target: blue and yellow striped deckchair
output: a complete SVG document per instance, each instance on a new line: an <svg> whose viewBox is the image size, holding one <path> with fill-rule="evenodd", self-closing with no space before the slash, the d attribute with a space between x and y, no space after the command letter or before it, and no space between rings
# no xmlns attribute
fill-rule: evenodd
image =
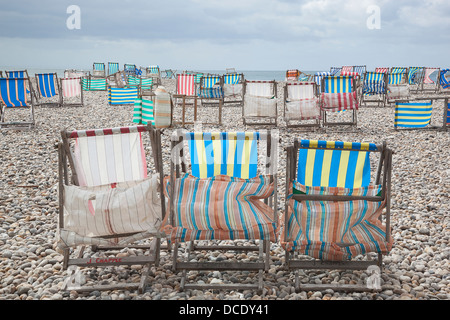
<svg viewBox="0 0 450 320"><path fill-rule="evenodd" d="M422 73L424 68L422 67L409 67L408 70L408 83L412 85L413 84L420 84L423 79L423 74L421 77L421 73Z"/></svg>
<svg viewBox="0 0 450 320"><path fill-rule="evenodd" d="M311 186L334 187L357 188L369 186L371 177L370 161L369 157L370 151L377 151L377 146L372 143L354 143L334 141L301 140L298 160L298 180L302 185ZM324 148L337 148L334 150L327 150Z"/></svg>
<svg viewBox="0 0 450 320"><path fill-rule="evenodd" d="M138 89L136 88L114 88L110 86L108 86L108 102L111 106L112 105L133 104L138 97Z"/></svg>
<svg viewBox="0 0 450 320"><path fill-rule="evenodd" d="M108 75L111 75L115 73L120 71L119 68L119 63L115 62L108 62Z"/></svg>
<svg viewBox="0 0 450 320"><path fill-rule="evenodd" d="M146 69L147 75L158 75L159 77L160 73L160 69L159 66L155 65L156 66L150 66Z"/></svg>
<svg viewBox="0 0 450 320"><path fill-rule="evenodd" d="M407 73L407 68L401 67L392 67L390 73L389 72L388 84L393 85L397 85L401 84L405 82L405 77Z"/></svg>
<svg viewBox="0 0 450 320"><path fill-rule="evenodd" d="M237 73L235 74L224 74L223 77L223 83L226 84L237 84L242 82L242 74L237 74Z"/></svg>
<svg viewBox="0 0 450 320"><path fill-rule="evenodd" d="M222 133L187 133L185 137L188 143L191 156L192 174L199 178L207 178L219 175L226 175L246 179L255 177L257 172L257 141L259 138L259 133L255 132L224 132Z"/></svg>
<svg viewBox="0 0 450 320"><path fill-rule="evenodd" d="M401 127L413 129L424 128L430 124L432 115L432 100L428 101L422 102L396 102L395 111L395 118L394 127L396 128Z"/></svg>
<svg viewBox="0 0 450 320"><path fill-rule="evenodd" d="M5 127L11 126L22 127L26 126L31 129L35 125L34 116L34 97L32 94L31 97L30 104L27 98L27 82L29 86L31 81L27 78L0 78L0 100L2 107L0 114L0 128ZM27 121L15 121L9 122L5 121L6 111L8 109L21 108L24 107L30 109L29 120Z"/></svg>
<svg viewBox="0 0 450 320"><path fill-rule="evenodd" d="M324 93L350 93L354 91L353 81L353 77L349 76L325 76L322 80L324 85L323 90Z"/></svg>
<svg viewBox="0 0 450 320"><path fill-rule="evenodd" d="M441 90L445 91L450 89L450 82L446 77L446 75L449 71L450 73L450 69L442 69L440 72L440 80Z"/></svg>
<svg viewBox="0 0 450 320"><path fill-rule="evenodd" d="M217 75L206 75L201 78L199 93L198 94L200 98L205 99L220 99L224 97L221 76Z"/></svg>

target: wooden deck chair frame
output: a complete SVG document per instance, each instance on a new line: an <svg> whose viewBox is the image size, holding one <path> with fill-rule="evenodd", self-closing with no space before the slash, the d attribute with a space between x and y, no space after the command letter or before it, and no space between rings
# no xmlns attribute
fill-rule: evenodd
<svg viewBox="0 0 450 320"><path fill-rule="evenodd" d="M408 95L410 95L411 90L410 89L408 78L408 68L406 67L391 67L389 71L388 78L387 89L386 100L386 104L391 104L395 102L398 98L394 97L390 97L389 90L391 86L396 87L396 86L401 87L405 87L409 93ZM393 84L391 82L391 76L396 73L399 74L403 74L402 77L401 82ZM397 70L401 70L402 68L403 72L394 72Z"/></svg>
<svg viewBox="0 0 450 320"><path fill-rule="evenodd" d="M179 254L179 250L180 241L176 240L173 244L173 271L182 271L182 278L180 286L180 290L191 289L198 289L203 290L207 289L230 290L257 290L260 295L262 293L264 282L264 272L268 270L270 262L270 239L256 241L252 244L246 245L240 245L236 242L240 239L233 241L233 245L221 243L218 244L215 240L211 240L206 244L201 244L197 245L195 240L191 240L185 244L188 256L187 260L181 261L177 258L183 259ZM251 271L258 272L258 281L253 283L186 283L187 271L208 271L206 270L225 271ZM265 157L265 166L259 174L269 175L274 184L274 192L272 196L264 201L267 204L273 209L274 221L278 221L277 214L277 172L276 168L277 148L277 138L269 131L263 131L258 132L266 132L265 138L258 139L258 143L266 143L265 148L265 154L258 154ZM174 195L174 186L175 178L180 178L181 174L189 172L185 162L189 149L185 152L184 140L185 130L178 130L172 134L172 151L171 155L172 159L170 167L170 194ZM193 262L190 258L192 253L196 251L210 251L213 250L247 252L258 252L258 260L251 262L238 262L234 261L228 262L218 261L202 262ZM175 211L174 210L174 197L170 197L169 222L173 224Z"/></svg>
<svg viewBox="0 0 450 320"><path fill-rule="evenodd" d="M424 67L409 67L408 70L408 83L410 87L410 91L413 92L417 93L421 90L422 82L423 84L424 71Z"/></svg>
<svg viewBox="0 0 450 320"><path fill-rule="evenodd" d="M320 100L317 94L317 85L314 81L308 82L291 82L287 81L284 87L284 97L283 101L284 107L284 117L287 127L291 127L310 128L315 129L320 128L321 124L320 105L319 106ZM313 88L314 99L318 100L317 101L317 107L319 112L319 116L313 118L307 117L305 118L301 117L298 119L299 123L290 124L291 119L288 119L286 112L287 108L287 104L290 99L289 92L289 86L312 86ZM314 123L301 123L306 120L314 120Z"/></svg>
<svg viewBox="0 0 450 320"><path fill-rule="evenodd" d="M395 118L394 123L394 127L395 131L421 130L440 130L447 131L450 123L450 108L449 104L450 98L450 91L449 93L444 94L425 96L420 97L418 96L410 99L398 100L395 101L395 105L403 103L420 103L426 101L431 101L431 108L436 101L440 101L442 100L444 104L443 109L443 119L442 126L431 125L432 115L432 110L431 112L429 124L427 126L418 128L418 127L414 128L414 127L411 128L400 126L395 125ZM395 113L395 117L397 117L397 113Z"/></svg>
<svg viewBox="0 0 450 320"><path fill-rule="evenodd" d="M274 80L244 80L243 93L244 100L243 104L242 111L243 125L270 125L277 126L278 120L278 114L277 91L277 82ZM271 115L267 116L266 115L254 116L249 116L245 115L246 104L245 100L248 93L248 84L267 84L271 85L271 90L272 90L271 94L275 102L275 109L274 111L275 115ZM250 122L247 121L250 120Z"/></svg>
<svg viewBox="0 0 450 320"><path fill-rule="evenodd" d="M0 92L0 109L1 107L0 116L0 129L16 129L20 130L29 129L33 129L35 126L35 118L34 111L36 95L33 94L34 90L30 78L3 78L1 79L23 81L25 86L29 89L30 98L31 99L27 100L27 89L25 89L25 98L27 101L26 105L20 106L9 106L9 103L5 102ZM29 121L6 121L6 113L13 109L29 109Z"/></svg>
<svg viewBox="0 0 450 320"><path fill-rule="evenodd" d="M286 148L287 157L286 161L286 187L284 223L284 229L288 226L288 218L287 214L289 197L297 201L318 201L345 202L357 200L364 200L370 202L385 201L385 212L380 216L380 220L384 220L386 231L386 241L391 240L390 227L391 178L392 164L392 152L387 146L385 142L376 146L376 150L371 150L371 153L379 153L378 166L377 171L371 170L372 174L376 172L375 183L382 186L381 194L374 196L334 195L300 194L289 194L289 186L296 180L298 160L298 155L300 148L307 149L319 149L316 147L303 147L300 141L296 139L293 145ZM317 259L310 257L312 259L305 259L299 256L297 252L285 249L285 265L288 270L295 271L295 287L296 291L318 291L326 288L330 288L336 291L366 291L371 289L366 286L357 285L335 284L300 284L300 278L297 270L366 270L369 266L376 265L382 270L383 264L383 254L375 252L371 252L377 256L376 259L356 260L344 260L334 261ZM288 243L287 232L282 235L284 241ZM324 149L331 150L339 150L328 146ZM352 151L353 146L345 150Z"/></svg>
<svg viewBox="0 0 450 320"><path fill-rule="evenodd" d="M243 88L245 80L244 74L235 72L229 73L228 72L222 76L223 80L224 94L225 95L223 103L224 105L229 104L239 104L239 107L242 107L244 102L244 95ZM227 90L226 86L228 85L238 85L242 86L242 87L239 94L227 95ZM228 84L226 80L228 76L238 76L239 78L238 82L234 84Z"/></svg>
<svg viewBox="0 0 450 320"><path fill-rule="evenodd" d="M93 64L92 75L95 78L106 78L107 74L106 73L106 68L105 63L94 62ZM97 68L97 66L100 66L100 69Z"/></svg>
<svg viewBox="0 0 450 320"><path fill-rule="evenodd" d="M215 74L204 74L200 79L198 94L201 105L201 107L205 107L218 106L218 111L217 122L207 121L202 121L202 124L207 125L222 125L222 115L224 103L223 78L222 76ZM216 79L214 78L220 79L214 85L206 84L210 78ZM212 89L215 85L216 93L208 92L207 93L208 89ZM206 95L202 94L206 91Z"/></svg>
<svg viewBox="0 0 450 320"><path fill-rule="evenodd" d="M161 73L159 66L150 66L145 69L146 71L146 76L148 77L152 77L154 80L154 84L156 85L160 85L162 84ZM153 70L157 70L157 72L152 72Z"/></svg>
<svg viewBox="0 0 450 320"><path fill-rule="evenodd" d="M84 95L82 87L82 78L61 78L60 77L59 82L61 101L61 107L71 106L76 107L83 107L84 105ZM64 93L64 86L63 82L66 81L71 80L75 80L78 79L78 83L80 92L80 95L79 102L72 102L68 103L63 100L65 100Z"/></svg>
<svg viewBox="0 0 450 320"><path fill-rule="evenodd" d="M188 73L184 73L180 74L177 74L176 83L176 92L173 96L174 100L175 100L174 104L174 108L172 111L172 118L175 111L174 109L181 104L182 112L182 118L181 122L177 121L177 122L173 121L172 124L181 124L183 127L188 124L194 124L197 120L197 110L198 104L197 87L195 83L195 75ZM193 94L189 95L183 94L179 85L180 77L191 76L193 80ZM186 121L186 115L187 107L191 107L189 106L193 106L193 121Z"/></svg>
<svg viewBox="0 0 450 320"><path fill-rule="evenodd" d="M440 82L441 69L437 67L433 68L434 67L424 67L423 72L422 82L420 86L420 91L423 93L435 93L439 92ZM426 70L429 70L427 69L434 70L434 72L437 72L436 81L434 81L434 84L431 84L425 83L426 79Z"/></svg>
<svg viewBox="0 0 450 320"><path fill-rule="evenodd" d="M41 87L41 83L39 80L39 76L41 75L45 75L49 76L52 75L53 79L54 87L56 95L59 95L58 100L56 103L55 101L39 102L39 101L35 104L38 106L46 106L57 107L61 107L62 103L62 99L60 83L58 78L57 73L48 73L46 74L35 74L35 79L37 88L36 93L37 91L38 99L40 100L44 98L42 95L42 91L47 89Z"/></svg>
<svg viewBox="0 0 450 320"><path fill-rule="evenodd" d="M368 106L367 103L377 103L377 107L383 106L384 108L386 105L386 99L387 85L388 77L386 73L378 72L366 72L364 75L364 79L362 83L361 97L360 100L362 105L363 103L366 108ZM382 75L383 81L379 84L371 82L372 83L368 83L370 80L367 78L373 74L378 75ZM372 91L370 86L368 92L365 86L370 84L374 85L376 89ZM375 97L372 99L369 97Z"/></svg>
<svg viewBox="0 0 450 320"><path fill-rule="evenodd" d="M352 113L352 117L351 121L345 122L331 122L327 120L327 112L331 111L323 108L324 101L323 96L326 89L325 85L325 81L329 78L336 78L336 76L325 76L321 78L321 88L320 86L321 94L320 101L322 112L322 123L323 127L330 126L357 126L357 107L350 110ZM352 81L351 80L352 85L351 92L356 94L356 104L359 105L359 96L357 90L357 81L355 77L351 77ZM337 76L338 77L345 77L343 76Z"/></svg>
<svg viewBox="0 0 450 320"><path fill-rule="evenodd" d="M167 69L162 71L163 75L164 78L167 79L174 79L176 78L176 74L177 70L171 69Z"/></svg>
<svg viewBox="0 0 450 320"><path fill-rule="evenodd" d="M83 254L89 245L80 245L78 254L74 248L63 248L63 267L65 271L72 266L90 268L127 265L144 265L139 283L120 283L116 285L107 284L91 285L77 285L71 286L69 282L65 284L63 290L72 290L82 292L86 292L121 289L122 290L138 290L139 293L143 293L147 284L146 283L152 265L158 266L160 261L161 237L155 236L150 245L144 244L135 245L132 243L125 246L103 246L95 245L91 246L93 252L113 250L119 250L125 248L139 248L151 252L147 255L122 257L119 259L96 259L89 257L84 257ZM74 155L71 146L70 141L76 137L75 132L63 131L61 133L62 140L58 145L58 157L59 163L58 167L59 181L59 228L64 228L64 185L79 185L79 179L75 169ZM143 133L148 132L150 140L150 146L152 153L154 168L157 174L159 173L159 180L162 181L163 175L162 155L161 146L161 131L155 129L150 125L145 126L135 126L139 132ZM161 182L159 189L161 203L162 217L164 219L165 211L165 200ZM127 128L114 128L122 130ZM130 234L116 236L129 236ZM112 132L114 129L106 129ZM74 276L72 273L70 280Z"/></svg>

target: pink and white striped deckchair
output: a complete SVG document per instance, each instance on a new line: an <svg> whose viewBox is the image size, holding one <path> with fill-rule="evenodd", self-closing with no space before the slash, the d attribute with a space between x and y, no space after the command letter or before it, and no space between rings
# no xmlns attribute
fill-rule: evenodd
<svg viewBox="0 0 450 320"><path fill-rule="evenodd" d="M427 91L436 92L439 90L440 76L440 68L430 68L426 67L428 68L424 68L424 79L422 85L421 91ZM436 79L434 80L432 79L432 75Z"/></svg>
<svg viewBox="0 0 450 320"><path fill-rule="evenodd" d="M342 76L342 72L353 72L353 66L343 66L341 70L341 74Z"/></svg>
<svg viewBox="0 0 450 320"><path fill-rule="evenodd" d="M375 69L375 73L387 73L389 72L389 68L382 67L378 67Z"/></svg>
<svg viewBox="0 0 450 320"><path fill-rule="evenodd" d="M162 164L160 146L160 132L150 126L133 126L120 128L85 130L61 133L63 141L59 144L60 204L58 247L64 252L64 268L71 265L82 266L135 265L144 265L148 268L152 264L158 264L161 235L160 227L164 214L164 198L162 193L162 185L157 181L162 179ZM99 250L109 250L112 246L116 251L125 247L131 247L138 241L149 249L151 254L132 257L114 256L109 253L106 259L92 258L70 259L71 251L80 246L93 245ZM143 132L148 132L153 155L154 173L148 174L147 160L144 144ZM123 283L118 286L105 285L99 286L67 286L66 290L89 291L93 288L97 290L111 290L115 288L122 287ZM124 284L128 288L136 288L143 291L148 270L144 270L140 284ZM68 181L68 164L71 169L73 184ZM146 242L147 238L153 238L152 243Z"/></svg>
<svg viewBox="0 0 450 320"><path fill-rule="evenodd" d="M195 79L195 75L191 74L186 74L177 74L176 90L176 94L173 95L175 102L175 107L181 103L182 111L182 121L174 121L174 123L181 123L183 127L186 124L193 124L197 119L197 100ZM194 110L193 121L186 122L186 107L189 105L194 105ZM191 100L192 102L187 103L187 100Z"/></svg>
<svg viewBox="0 0 450 320"><path fill-rule="evenodd" d="M284 105L284 117L288 127L320 127L321 112L320 109L319 98L317 95L317 84L314 82L286 82L284 93L285 94ZM290 124L291 121L299 121L303 122L305 120L316 120L312 123L312 122L296 124Z"/></svg>
<svg viewBox="0 0 450 320"><path fill-rule="evenodd" d="M62 92L61 97L61 105L64 106L82 106L84 105L83 98L83 92L81 82L81 78L77 77L73 78L64 78L60 79L60 87ZM72 98L77 98L78 96L80 100L79 102L67 103L64 102L64 99L67 98L71 99Z"/></svg>

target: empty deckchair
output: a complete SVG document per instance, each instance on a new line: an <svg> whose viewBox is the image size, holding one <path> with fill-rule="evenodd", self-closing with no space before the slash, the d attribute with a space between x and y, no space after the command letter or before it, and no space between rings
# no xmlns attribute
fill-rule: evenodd
<svg viewBox="0 0 450 320"><path fill-rule="evenodd" d="M439 80L440 84L440 90L439 90L441 93L450 91L450 69L442 69L440 72Z"/></svg>
<svg viewBox="0 0 450 320"><path fill-rule="evenodd" d="M386 73L388 74L390 69L386 67L377 67L376 69L375 67L375 72L380 73Z"/></svg>
<svg viewBox="0 0 450 320"><path fill-rule="evenodd" d="M410 94L410 88L408 82L407 76L408 70L407 68L399 67L393 67L390 71L388 78L388 82L386 100L387 103L391 103L396 100L409 98Z"/></svg>
<svg viewBox="0 0 450 320"><path fill-rule="evenodd" d="M314 80L317 86L317 90L318 90L317 94L320 94L322 90L321 89L322 83L322 79L327 76L335 76L336 74L333 75L332 72L316 72L314 75ZM340 69L339 67L339 71L340 73Z"/></svg>
<svg viewBox="0 0 450 320"><path fill-rule="evenodd" d="M356 72L363 80L364 78L364 76L367 70L366 65L359 65L357 66L353 66L353 72Z"/></svg>
<svg viewBox="0 0 450 320"><path fill-rule="evenodd" d="M379 72L366 72L364 76L363 84L362 89L361 101L366 107L368 102L376 102L379 107L381 103L384 107L386 104L387 80L387 74Z"/></svg>
<svg viewBox="0 0 450 320"><path fill-rule="evenodd" d="M325 75L330 75L335 76L339 75L342 69L342 67L331 67L330 70L330 72Z"/></svg>
<svg viewBox="0 0 450 320"><path fill-rule="evenodd" d="M421 86L423 82L424 72L424 68L422 67L409 67L408 70L408 83L410 87L410 91L415 92L419 91L420 87Z"/></svg>
<svg viewBox="0 0 450 320"><path fill-rule="evenodd" d="M390 203L392 152L384 143L380 145L369 143L355 143L336 141L295 140L294 145L287 148L286 185L286 197L282 233L280 239L281 245L286 251L285 263L288 269L295 271L295 290L316 291L328 287L334 290L367 290L369 286L362 284L357 285L333 283L316 284L304 283L300 284L298 270L321 270L325 269L364 270L373 265L382 268L382 257L392 249L392 240L390 232ZM378 157L378 170L371 170L371 163L377 161L371 157Z"/></svg>
<svg viewBox="0 0 450 320"><path fill-rule="evenodd" d="M82 89L86 91L106 91L108 86L108 83L106 78L95 78L91 75L82 78Z"/></svg>
<svg viewBox="0 0 450 320"><path fill-rule="evenodd" d="M161 235L159 231L165 212L165 202L160 183L163 179L160 132L149 126L134 126L120 128L67 131L61 131L62 141L59 145L59 195L60 199L59 214L58 247L64 254L63 266L65 270L71 267L104 268L109 266L138 265L144 266L139 283L118 283L100 284L82 283L74 283L73 278L80 278L71 273L62 290L90 291L123 289L144 291L148 274L152 265L159 265ZM143 254L129 255L126 248L139 247ZM151 148L152 158L146 153L146 145ZM96 280L102 283L102 277Z"/></svg>
<svg viewBox="0 0 450 320"><path fill-rule="evenodd" d="M115 62L108 62L108 76L112 75L120 71L119 63Z"/></svg>
<svg viewBox="0 0 450 320"><path fill-rule="evenodd" d="M322 84L321 88L322 92L320 98L320 105L322 113L323 125L325 126L346 125L357 126L357 112L359 105L358 97L356 89L357 87L355 78L351 76L326 76L322 78ZM346 110L351 110L352 114L352 118L348 121L333 122L327 121L327 115L329 112L338 113L340 117L345 117L347 113L342 113Z"/></svg>
<svg viewBox="0 0 450 320"><path fill-rule="evenodd" d="M37 102L38 99L37 94L34 89L32 85L31 79L29 75L27 70L26 69L24 70L5 71L6 78L13 78L30 79L30 81L26 81L26 92L31 94Z"/></svg>
<svg viewBox="0 0 450 320"><path fill-rule="evenodd" d="M147 96L143 95L139 95L139 96L134 102L134 106L132 120L132 124L142 124L144 125L151 124L153 127L155 122L154 119L154 95Z"/></svg>
<svg viewBox="0 0 450 320"><path fill-rule="evenodd" d="M135 101L138 97L138 88L131 87L119 88L108 86L108 104L111 105L115 105L134 104Z"/></svg>
<svg viewBox="0 0 450 320"><path fill-rule="evenodd" d="M149 77L153 78L153 82L157 85L161 85L162 81L161 78L161 74L159 66L155 65L154 66L150 66L146 68L146 73L147 77Z"/></svg>
<svg viewBox="0 0 450 320"><path fill-rule="evenodd" d="M81 78L60 78L61 101L61 106L76 106L83 107L84 105L83 92L81 82Z"/></svg>
<svg viewBox="0 0 450 320"><path fill-rule="evenodd" d="M263 81L245 80L244 85L244 102L242 110L243 120L244 125L277 125L278 116L277 103L277 84L275 80L267 81Z"/></svg>
<svg viewBox="0 0 450 320"><path fill-rule="evenodd" d="M33 90L31 82L29 78L0 78L0 102L1 109L0 118L0 128L32 129L35 125L34 110L34 95L30 93L30 99L28 99L27 91L27 87ZM11 117L12 120L7 120L6 112L7 113L11 114L13 109L24 109L22 110L18 110L15 114L16 117Z"/></svg>
<svg viewBox="0 0 450 320"><path fill-rule="evenodd" d="M222 108L224 103L224 99L223 80L221 76L212 74L202 75L199 86L198 95L201 102L202 108L214 105L218 105L218 118L217 122L207 121L202 121L203 124L213 124L222 125ZM208 120L213 118L210 112L208 112Z"/></svg>
<svg viewBox="0 0 450 320"><path fill-rule="evenodd" d="M423 80L420 91L425 92L431 92L435 93L439 91L440 75L440 68L431 68L425 67L423 73Z"/></svg>
<svg viewBox="0 0 450 320"><path fill-rule="evenodd" d="M300 71L297 69L289 69L291 70L287 70L286 73L285 81L297 81L300 75Z"/></svg>
<svg viewBox="0 0 450 320"><path fill-rule="evenodd" d="M123 70L126 75L136 75L136 65L134 64L124 64L124 70Z"/></svg>
<svg viewBox="0 0 450 320"><path fill-rule="evenodd" d="M167 70L163 70L162 72L164 76L164 78L169 79L175 79L176 77L177 70L171 69L165 69Z"/></svg>
<svg viewBox="0 0 450 320"><path fill-rule="evenodd" d="M35 74L37 89L38 99L36 105L40 105L53 106L60 107L62 102L61 99L61 93L60 84L58 80L58 77L56 73L41 73L39 74ZM58 96L56 102L53 97Z"/></svg>
<svg viewBox="0 0 450 320"><path fill-rule="evenodd" d="M179 132L173 134L171 173L165 180L165 191L169 198L168 215L164 222L164 231L174 245L173 268L177 271L182 271L181 289L257 290L261 292L263 288L263 272L268 269L270 242L276 241L277 221L276 213L277 185L276 165L277 138L265 131L255 132ZM232 280L221 274L219 278L208 280L203 284L190 281L189 271L197 271L201 273L207 270L220 271L246 271L256 273L257 281L249 283L245 274L243 280ZM203 253L210 251L222 250L227 251L233 256L225 255L226 261L213 260L214 256ZM179 245L186 243L187 256L180 254ZM248 258L244 259L238 254L243 251L247 253ZM199 250L204 255L195 257ZM237 279L242 278L241 274L236 274ZM185 169L190 163L190 170Z"/></svg>
<svg viewBox="0 0 450 320"><path fill-rule="evenodd" d="M93 64L93 68L92 75L94 78L104 78L106 77L106 73L105 64L103 63L94 62Z"/></svg>
<svg viewBox="0 0 450 320"><path fill-rule="evenodd" d="M284 116L287 127L309 127L316 128L320 127L321 114L319 97L317 95L317 86L315 82L286 82L284 90ZM293 124L290 122L295 122L299 120L299 123Z"/></svg>
<svg viewBox="0 0 450 320"><path fill-rule="evenodd" d="M224 104L240 104L241 108L243 105L244 98L243 93L243 84L245 80L244 74L240 73L229 73L222 75L223 82L224 100Z"/></svg>
<svg viewBox="0 0 450 320"><path fill-rule="evenodd" d="M173 96L175 103L174 102L175 107L181 104L182 112L182 117L181 122L175 120L174 123L181 123L183 127L186 124L193 124L197 119L197 103L198 97L196 93L195 75L191 74L177 74L176 88L176 92ZM186 119L186 106L193 105L194 113L193 117L193 121L187 122Z"/></svg>

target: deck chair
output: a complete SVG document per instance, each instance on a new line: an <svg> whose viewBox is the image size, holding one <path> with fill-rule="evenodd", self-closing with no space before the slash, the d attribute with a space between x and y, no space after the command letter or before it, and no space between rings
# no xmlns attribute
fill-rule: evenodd
<svg viewBox="0 0 450 320"><path fill-rule="evenodd" d="M174 79L176 78L176 74L177 70L169 69L167 69L162 71L163 77L166 79Z"/></svg>
<svg viewBox="0 0 450 320"><path fill-rule="evenodd" d="M181 122L177 121L174 121L174 125L175 124L181 123L182 127L186 124L194 124L195 121L197 121L197 109L198 97L196 93L195 76L196 75L184 73L182 74L177 74L176 88L176 92L173 96L174 100L175 100L174 104L175 108L181 104L182 112L182 117ZM191 105L193 106L193 121L186 121L186 108Z"/></svg>
<svg viewBox="0 0 450 320"><path fill-rule="evenodd" d="M150 94L143 94L141 93L134 103L133 116L132 120L133 124L141 124L145 125L149 124L158 129L167 128L172 125L172 110L173 106L171 97L164 87L160 86Z"/></svg>
<svg viewBox="0 0 450 320"><path fill-rule="evenodd" d="M120 71L119 63L115 62L108 62L108 76L110 76Z"/></svg>
<svg viewBox="0 0 450 320"><path fill-rule="evenodd" d="M34 102L35 96L31 92L33 91L31 82L29 78L0 78L0 105L1 109L0 116L0 128L23 129L30 129L34 128L35 124L34 110L35 100ZM6 113L13 110L17 111L15 116L11 117L11 121L7 121ZM27 88L31 88L30 93L28 99Z"/></svg>
<svg viewBox="0 0 450 320"><path fill-rule="evenodd" d="M109 86L108 87L108 104L111 105L117 105L134 104L135 101L138 97L138 88L130 87L120 88Z"/></svg>
<svg viewBox="0 0 450 320"><path fill-rule="evenodd" d="M125 74L125 75L129 76L127 75L136 75L136 65L134 64L124 64L124 70L123 70Z"/></svg>
<svg viewBox="0 0 450 320"><path fill-rule="evenodd" d="M393 67L390 71L388 78L388 82L386 98L386 103L392 103L396 101L396 100L407 99L409 98L411 93L407 77L408 69L401 67Z"/></svg>
<svg viewBox="0 0 450 320"><path fill-rule="evenodd" d="M317 95L317 86L315 82L286 82L284 89L284 116L287 127L300 127L319 128L321 119L320 102L319 98ZM293 124L290 122L295 122L297 121L301 122Z"/></svg>
<svg viewBox="0 0 450 320"><path fill-rule="evenodd" d="M93 68L92 75L94 78L105 78L106 76L106 71L105 64L103 63L94 62L93 64Z"/></svg>
<svg viewBox="0 0 450 320"><path fill-rule="evenodd" d="M423 79L420 90L425 93L428 92L437 93L439 90L440 78L439 80L440 74L440 68L431 68L425 67L424 70Z"/></svg>
<svg viewBox="0 0 450 320"><path fill-rule="evenodd" d="M291 70L287 70L286 73L285 81L297 81L300 75L300 71L297 69L289 69Z"/></svg>
<svg viewBox="0 0 450 320"><path fill-rule="evenodd" d="M36 83L37 87L37 92L38 100L35 105L46 106L61 107L62 99L60 85L57 74L55 73L41 73L39 74L35 74ZM54 97L58 96L56 102Z"/></svg>
<svg viewBox="0 0 450 320"><path fill-rule="evenodd" d="M330 75L335 76L339 75L342 69L342 67L331 67L330 70L330 72L325 75Z"/></svg>
<svg viewBox="0 0 450 320"><path fill-rule="evenodd" d="M422 88L420 88L423 82L424 72L424 68L422 67L409 67L408 70L408 83L410 87L410 91L412 92L416 92L416 93Z"/></svg>
<svg viewBox="0 0 450 320"><path fill-rule="evenodd" d="M161 74L159 66L155 65L154 66L150 66L146 68L146 73L147 77L151 77L153 78L153 82L157 85L161 85L162 81L161 78Z"/></svg>
<svg viewBox="0 0 450 320"><path fill-rule="evenodd" d="M353 66L353 72L357 73L361 78L363 80L364 78L365 73L366 75L367 70L366 65L359 65L357 66Z"/></svg>
<svg viewBox="0 0 450 320"><path fill-rule="evenodd" d="M141 76L140 78L139 89L140 93L145 94L151 94L154 90L155 82L153 77Z"/></svg>
<svg viewBox="0 0 450 320"><path fill-rule="evenodd" d="M207 74L202 76L199 85L198 96L200 100L202 108L210 106L218 106L218 111L217 122L207 121L202 121L203 124L207 124L222 125L222 109L224 104L224 100L223 79L220 75L211 74ZM208 119L212 119L213 117L208 111Z"/></svg>
<svg viewBox="0 0 450 320"><path fill-rule="evenodd" d="M389 74L390 69L386 67L377 67L376 69L375 67L375 72L378 73L385 73Z"/></svg>
<svg viewBox="0 0 450 320"><path fill-rule="evenodd" d="M244 102L242 110L243 120L244 125L277 125L278 116L277 99L277 84L275 80L265 81L244 80Z"/></svg>
<svg viewBox="0 0 450 320"><path fill-rule="evenodd" d="M317 86L317 90L318 90L317 94L319 95L321 93L322 79L327 76L334 76L337 74L333 75L332 72L316 72L314 75L314 80ZM340 73L340 69L341 69L340 67L338 73Z"/></svg>
<svg viewBox="0 0 450 320"><path fill-rule="evenodd" d="M26 92L27 94L31 94L34 98L35 101L39 100L37 94L32 85L31 79L29 75L27 70L26 69L24 70L5 71L6 78L13 78L30 79L30 81L26 81Z"/></svg>
<svg viewBox="0 0 450 320"><path fill-rule="evenodd" d="M84 103L83 92L81 82L81 78L60 78L61 104L62 107L69 106L76 106L83 107Z"/></svg>
<svg viewBox="0 0 450 320"><path fill-rule="evenodd" d="M338 270L364 270L374 266L382 267L382 257L392 249L392 240L390 232L390 204L392 152L384 143L380 145L369 143L353 143L337 141L295 140L294 145L287 148L286 185L285 211L280 242L286 253L285 262L288 270L295 270L295 290L315 291L330 287L334 290L351 290L364 291L372 288L362 285L350 285L331 282L327 284L300 284L299 270L321 270L325 269ZM373 154L378 155L378 167L376 171L371 169L371 165Z"/></svg>
<svg viewBox="0 0 450 320"><path fill-rule="evenodd" d="M351 76L326 76L322 78L322 87L321 85L322 92L320 98L320 106L322 114L323 126L331 126L344 125L357 126L357 113L359 105L357 91L356 79ZM347 121L333 122L328 121L327 118L328 113L331 112L338 114L341 118L346 116L345 110L350 110L352 114L351 120Z"/></svg>
<svg viewBox="0 0 450 320"><path fill-rule="evenodd" d="M106 78L95 78L91 75L82 78L82 89L85 91L106 91L108 86L108 83Z"/></svg>
<svg viewBox="0 0 450 320"><path fill-rule="evenodd" d="M223 75L222 76L223 82L224 100L224 104L239 104L242 108L244 99L243 94L243 84L245 80L244 74L240 73L228 73Z"/></svg>
<svg viewBox="0 0 450 320"><path fill-rule="evenodd" d="M441 69L439 78L440 86L440 93L450 92L450 69Z"/></svg>
<svg viewBox="0 0 450 320"><path fill-rule="evenodd" d="M159 258L161 237L160 228L165 212L165 201L159 181L163 178L160 133L150 126L132 126L120 128L68 131L61 131L62 140L59 144L59 194L60 198L58 239L57 246L64 253L63 267L70 270L70 275L64 285L62 290L88 291L121 289L144 291L151 266L159 264ZM143 265L139 283L102 284L78 283L73 281L80 278L81 269L74 272L71 267L101 268L125 265ZM127 248L140 248L145 254L128 255ZM152 153L152 161L148 155L149 147ZM147 131L149 136L144 136Z"/></svg>
<svg viewBox="0 0 450 320"><path fill-rule="evenodd" d="M368 102L376 102L379 108L380 104L384 107L386 106L386 102L387 82L388 81L386 73L376 72L366 72L364 76L363 84L362 89L361 101L366 107Z"/></svg>
<svg viewBox="0 0 450 320"><path fill-rule="evenodd" d="M171 172L170 177L165 177L165 190L169 200L167 219L164 220L164 232L174 245L173 268L177 271L182 271L181 290L192 289L256 290L263 292L263 272L268 269L270 242L276 241L277 219L276 215L277 183L276 165L277 139L270 131L250 132L183 132L179 131L173 134ZM219 279L206 280L202 283L189 282L188 271L198 271L201 278L205 270L220 271L246 271L257 273L257 281L253 281L245 275L235 275L243 280L227 279L228 274L221 274ZM222 261L204 253L211 250L219 250L228 251L230 255L220 255L227 261ZM180 254L179 248L184 242L188 256ZM241 256L241 252L247 252L247 259Z"/></svg>

